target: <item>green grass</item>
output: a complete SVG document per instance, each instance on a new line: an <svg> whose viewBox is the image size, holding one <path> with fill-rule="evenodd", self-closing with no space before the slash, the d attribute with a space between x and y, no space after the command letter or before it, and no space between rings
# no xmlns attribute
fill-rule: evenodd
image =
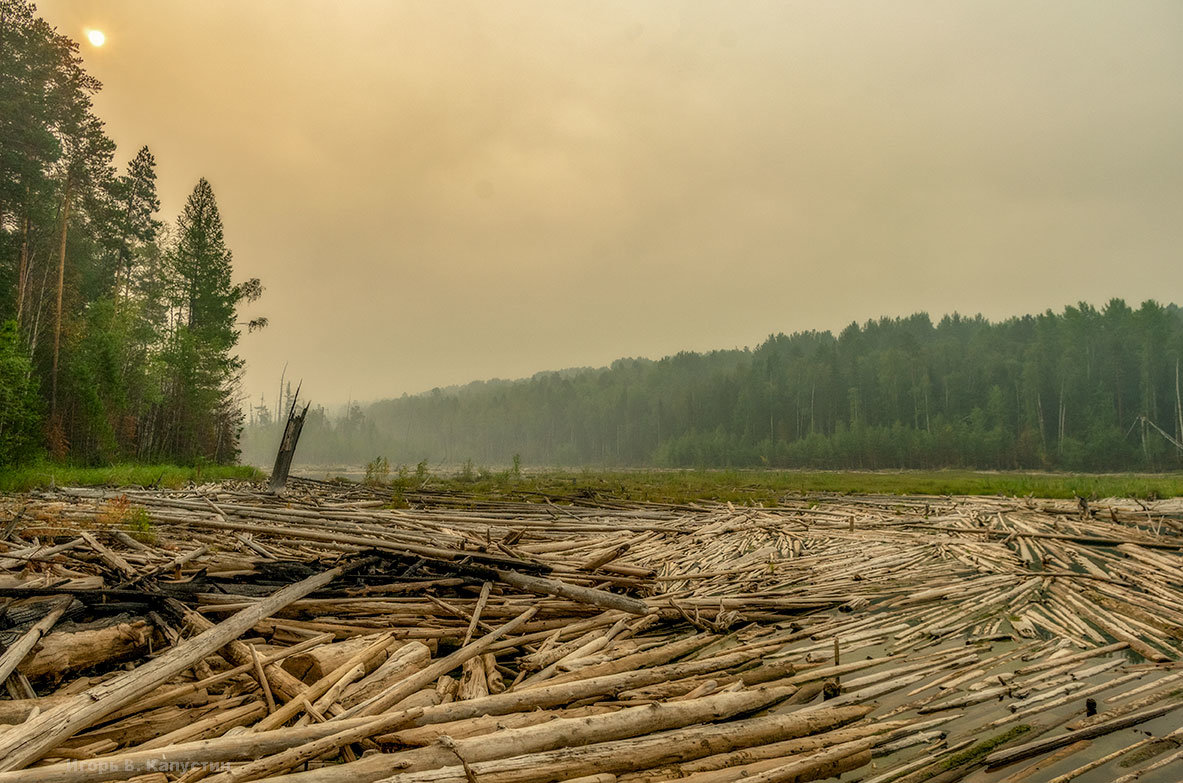
<svg viewBox="0 0 1183 783"><path fill-rule="evenodd" d="M1157 474L1077 474L953 471L785 471L763 470L645 470L627 471L566 470L531 471L516 475L509 471L496 473L483 470L471 479L463 475L432 475L424 488L430 491L458 493L476 497L529 500L544 495L554 499L621 500L684 503L697 500L728 501L733 503L775 505L783 498L827 494L950 495L1000 495L1016 497L1063 498L1085 497L1090 499L1112 497L1162 498L1183 495L1183 473ZM420 482L412 477L390 482L399 497L413 496Z"/></svg>
<svg viewBox="0 0 1183 783"><path fill-rule="evenodd" d="M183 486L190 482L198 483L230 479L260 480L264 475L252 466L225 466L219 465L186 467L171 465L122 464L104 467L81 467L51 463L39 463L34 465L0 469L0 492L21 492L54 484L58 486L156 486L172 488Z"/></svg>
<svg viewBox="0 0 1183 783"><path fill-rule="evenodd" d="M952 495L998 495L1041 498L1112 497L1164 498L1183 495L1183 473L1155 474L1083 474L947 471L787 471L765 470L595 470L530 470L519 474L482 470L467 474L430 474L425 487L428 492L454 493L477 498L529 500L607 500L685 503L701 500L773 506L785 498L825 494ZM107 467L80 467L41 462L35 465L0 470L0 492L17 492L45 486L157 486L173 488L187 484L230 479L261 480L265 474L251 466L192 466L121 464ZM398 498L414 495L423 479L410 475L387 482Z"/></svg>

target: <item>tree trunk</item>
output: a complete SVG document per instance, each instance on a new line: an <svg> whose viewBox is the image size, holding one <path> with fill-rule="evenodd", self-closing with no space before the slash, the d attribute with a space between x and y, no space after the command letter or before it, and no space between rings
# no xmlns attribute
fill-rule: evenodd
<svg viewBox="0 0 1183 783"><path fill-rule="evenodd" d="M68 174L66 184L62 208L59 250L58 278L56 296L56 311L52 365L51 400L51 418L55 417L57 412L57 398L60 343L62 320L64 280L64 275L69 217L73 184L72 176Z"/></svg>
<svg viewBox="0 0 1183 783"><path fill-rule="evenodd" d="M22 226L22 238L19 261L18 282L18 290L16 308L16 318L18 329L23 325L23 313L29 272L28 263L28 245L29 219L26 214Z"/></svg>
<svg viewBox="0 0 1183 783"><path fill-rule="evenodd" d="M1176 361L1175 376L1177 415L1177 439L1183 442L1183 398L1180 391L1180 362L1178 357Z"/></svg>
<svg viewBox="0 0 1183 783"><path fill-rule="evenodd" d="M299 386L295 395L292 399L284 432L270 479L269 488L271 492L277 494L284 488L304 422L310 405L306 404L303 410L297 413L296 407L299 391Z"/></svg>

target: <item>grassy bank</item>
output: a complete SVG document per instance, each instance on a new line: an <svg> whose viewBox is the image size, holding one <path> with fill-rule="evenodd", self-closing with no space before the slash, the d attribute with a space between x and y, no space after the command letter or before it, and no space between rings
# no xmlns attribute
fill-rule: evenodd
<svg viewBox="0 0 1183 783"><path fill-rule="evenodd" d="M375 479L399 498L422 491L492 498L528 500L572 500L609 499L682 503L705 500L776 505L782 498L815 494L966 495L1031 496L1049 498L1097 498L1117 496L1147 498L1183 497L1183 473L1157 474L1078 474L954 471L898 471L646 470L571 470L551 469L520 472L478 470L455 473L435 472L398 476L396 472ZM31 466L0 470L0 492L19 492L45 486L155 486L173 488L187 484L231 479L261 480L265 474L251 466L182 466L125 464L105 467L79 467L41 462Z"/></svg>
<svg viewBox="0 0 1183 783"><path fill-rule="evenodd" d="M190 482L197 483L230 479L259 480L264 475L255 467L238 465L228 466L217 465L186 467L171 465L122 464L104 467L80 467L50 463L39 463L28 466L0 469L0 492L20 492L51 485L64 486L155 486L173 488L183 486Z"/></svg>
<svg viewBox="0 0 1183 783"><path fill-rule="evenodd" d="M479 497L531 500L545 496L556 500L602 498L679 503L707 500L774 505L783 497L817 494L968 495L1030 496L1048 498L1093 498L1114 497L1163 498L1183 495L1183 473L1159 474L1077 474L941 471L864 472L852 471L636 471L546 470L519 473L479 471L472 475L458 474L393 477L382 483L390 485L396 497L413 495L419 488L429 491L458 493Z"/></svg>

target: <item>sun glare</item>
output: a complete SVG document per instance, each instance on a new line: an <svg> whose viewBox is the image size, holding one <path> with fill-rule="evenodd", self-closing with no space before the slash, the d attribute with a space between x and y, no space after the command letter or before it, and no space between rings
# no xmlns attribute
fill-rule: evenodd
<svg viewBox="0 0 1183 783"><path fill-rule="evenodd" d="M100 47L104 45L105 41L105 35L102 31L95 29L91 29L86 32L87 38L92 45L96 47Z"/></svg>

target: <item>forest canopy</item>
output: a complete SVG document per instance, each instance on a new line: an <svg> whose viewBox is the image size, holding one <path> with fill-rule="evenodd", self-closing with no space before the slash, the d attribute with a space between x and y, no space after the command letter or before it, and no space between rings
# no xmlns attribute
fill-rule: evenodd
<svg viewBox="0 0 1183 783"><path fill-rule="evenodd" d="M235 285L219 212L211 185L203 178L195 186L173 228L160 220L155 158L145 145L120 170L115 163L116 148L93 110L91 98L102 86L84 70L77 43L53 30L26 0L0 0L0 293L0 466L45 454L87 463L120 461L233 462L243 417L236 389L243 362L233 353L239 337L237 307L262 293L258 279Z"/></svg>
<svg viewBox="0 0 1183 783"><path fill-rule="evenodd" d="M510 464L516 453L529 466L603 465L692 467L939 468L1113 470L1161 470L1182 468L1183 408L1180 403L1180 357L1183 353L1183 310L1149 301L1134 309L1116 298L1099 309L1086 303L997 322L952 314L934 323L926 313L851 324L836 336L825 330L773 335L755 349L681 353L658 360L622 359L605 368L542 373L526 380L483 382L360 406L355 403L337 420L315 410L304 429L300 458L305 464L360 464L380 454L395 462ZM244 442L248 459L263 461L279 436L265 404L254 409Z"/></svg>

